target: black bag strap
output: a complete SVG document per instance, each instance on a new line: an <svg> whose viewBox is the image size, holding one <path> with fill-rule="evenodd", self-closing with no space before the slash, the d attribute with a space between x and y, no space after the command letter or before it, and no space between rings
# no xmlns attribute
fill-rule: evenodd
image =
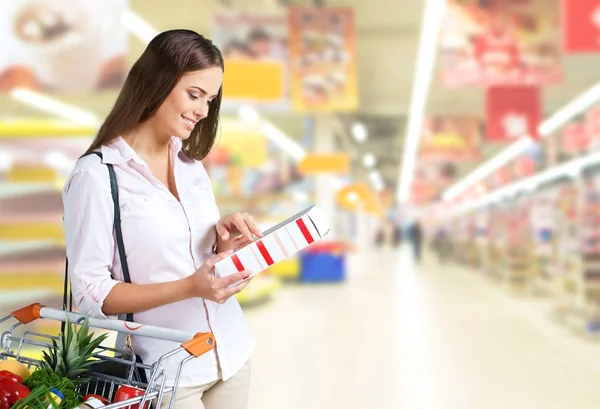
<svg viewBox="0 0 600 409"><path fill-rule="evenodd" d="M113 222L120 261L122 267L124 282L131 283L130 275L126 257L122 233L119 200L118 187L116 176L113 165L111 164L107 164L110 181L111 194L114 208L114 222ZM68 311L72 311L72 290L69 286L68 267L68 258L66 262L64 280L63 307L65 310L67 307L67 294L69 294L69 300ZM103 158L102 153L94 151L81 155L81 158L93 154L97 155L101 159ZM127 313L126 321L133 322L133 313ZM63 332L65 324L63 321L61 328Z"/></svg>

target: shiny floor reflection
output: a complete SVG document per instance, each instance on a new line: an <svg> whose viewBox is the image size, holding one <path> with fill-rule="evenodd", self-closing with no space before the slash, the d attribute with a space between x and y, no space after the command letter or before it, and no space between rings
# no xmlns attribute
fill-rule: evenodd
<svg viewBox="0 0 600 409"><path fill-rule="evenodd" d="M251 390L250 409L526 409L590 409L600 407L600 346L579 338L550 319L552 300L514 296L475 272L456 266L439 266L433 261L425 261L421 267L413 263L408 250L386 249L351 257L348 281L338 285L286 285L269 304L247 310L247 316L259 342L253 361L253 382Z"/></svg>

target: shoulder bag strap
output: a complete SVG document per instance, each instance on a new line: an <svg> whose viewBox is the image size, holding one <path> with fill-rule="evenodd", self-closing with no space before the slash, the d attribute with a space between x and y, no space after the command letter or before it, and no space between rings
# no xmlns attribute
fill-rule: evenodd
<svg viewBox="0 0 600 409"><path fill-rule="evenodd" d="M114 208L114 222L113 222L120 261L122 267L124 282L131 283L130 275L126 258L121 225L120 208L119 203L118 186L114 169L113 164L107 164L109 175L111 192ZM72 289L69 288L68 267L68 258L66 261L63 300L63 308L67 309L67 293L69 293L69 311L72 311ZM100 159L104 158L100 152L93 151L87 153L82 156L83 157L93 154L97 155ZM133 314L128 312L126 320L133 323ZM64 331L64 322L61 329Z"/></svg>

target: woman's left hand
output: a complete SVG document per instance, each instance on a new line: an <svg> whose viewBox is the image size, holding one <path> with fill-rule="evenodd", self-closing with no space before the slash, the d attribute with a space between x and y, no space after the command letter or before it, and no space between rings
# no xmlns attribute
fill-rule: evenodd
<svg viewBox="0 0 600 409"><path fill-rule="evenodd" d="M254 241L253 234L257 237L263 237L263 235L256 225L252 216L247 213L236 212L232 214L227 215L220 219L216 226L217 238L217 252L220 253L234 248L234 250Z"/></svg>

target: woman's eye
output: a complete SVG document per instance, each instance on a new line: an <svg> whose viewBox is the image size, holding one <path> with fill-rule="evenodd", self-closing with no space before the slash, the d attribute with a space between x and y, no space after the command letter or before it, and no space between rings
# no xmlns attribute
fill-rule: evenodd
<svg viewBox="0 0 600 409"><path fill-rule="evenodd" d="M190 98L190 99L195 100L197 100L199 97L191 93L188 93L188 94Z"/></svg>

